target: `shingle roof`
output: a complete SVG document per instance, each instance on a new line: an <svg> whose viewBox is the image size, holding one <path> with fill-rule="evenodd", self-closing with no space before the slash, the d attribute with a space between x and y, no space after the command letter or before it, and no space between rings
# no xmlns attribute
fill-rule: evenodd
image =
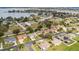
<svg viewBox="0 0 79 59"><path fill-rule="evenodd" d="M6 37L4 40L8 42L11 42L16 41L16 38L12 37Z"/></svg>

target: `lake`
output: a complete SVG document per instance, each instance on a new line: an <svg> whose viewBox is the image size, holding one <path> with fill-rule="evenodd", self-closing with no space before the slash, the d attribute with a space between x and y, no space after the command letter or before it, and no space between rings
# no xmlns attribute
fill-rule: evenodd
<svg viewBox="0 0 79 59"><path fill-rule="evenodd" d="M21 17L26 17L27 16L28 17L32 14L36 14L34 13L8 13L9 10L26 10L28 8L0 8L0 17L6 18L6 17L10 16L18 18Z"/></svg>
<svg viewBox="0 0 79 59"><path fill-rule="evenodd" d="M19 18L19 17L26 17L26 16L29 17L32 14L38 15L36 13L17 13L17 12L16 13L8 13L9 10L27 10L28 8L24 8L22 7L21 9L20 7L16 7L16 8L15 7L11 7L11 8L8 7L5 8L5 7L2 7L2 8L0 7L0 17L4 17L5 18L9 16L16 17L16 18ZM57 8L56 9L53 7L52 12L54 10L58 11L58 12L66 12L66 13L72 13L72 14L75 13L75 14L79 14L79 7L63 7L63 8L61 7L61 8ZM33 9L38 9L38 8L33 8ZM50 9L50 7L48 9ZM71 9L73 9L72 11ZM32 9L32 8L31 8ZM61 8L62 8L62 9Z"/></svg>

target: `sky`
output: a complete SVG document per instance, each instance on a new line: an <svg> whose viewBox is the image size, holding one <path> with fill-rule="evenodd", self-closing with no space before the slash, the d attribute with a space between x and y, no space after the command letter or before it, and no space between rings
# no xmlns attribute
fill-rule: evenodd
<svg viewBox="0 0 79 59"><path fill-rule="evenodd" d="M79 5L79 0L0 0L0 7L78 7Z"/></svg>

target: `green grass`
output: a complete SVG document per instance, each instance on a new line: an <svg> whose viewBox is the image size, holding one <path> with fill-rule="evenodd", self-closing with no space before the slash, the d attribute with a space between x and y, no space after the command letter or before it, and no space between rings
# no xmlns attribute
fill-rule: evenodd
<svg viewBox="0 0 79 59"><path fill-rule="evenodd" d="M5 49L13 46L15 44L13 43L6 43L8 44L4 44L3 46Z"/></svg>
<svg viewBox="0 0 79 59"><path fill-rule="evenodd" d="M73 38L74 40L79 41L79 36L75 36L77 37Z"/></svg>
<svg viewBox="0 0 79 59"><path fill-rule="evenodd" d="M41 51L41 49L35 44L36 45L32 45L33 50L36 51Z"/></svg>
<svg viewBox="0 0 79 59"><path fill-rule="evenodd" d="M79 43L76 43L70 46L68 46L63 50L68 51L79 51Z"/></svg>
<svg viewBox="0 0 79 59"><path fill-rule="evenodd" d="M62 43L58 46L56 46L52 45L52 46L48 48L48 51L63 51L64 50L66 46Z"/></svg>
<svg viewBox="0 0 79 59"><path fill-rule="evenodd" d="M18 45L19 51L28 51L28 47L24 47L26 46L24 44L20 44Z"/></svg>
<svg viewBox="0 0 79 59"><path fill-rule="evenodd" d="M31 39L30 38L26 38L25 40L24 38L24 43L27 43L31 41Z"/></svg>

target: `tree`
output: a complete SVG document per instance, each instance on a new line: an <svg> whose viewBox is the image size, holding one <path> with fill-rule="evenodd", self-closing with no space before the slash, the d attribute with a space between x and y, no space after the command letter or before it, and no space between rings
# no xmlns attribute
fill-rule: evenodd
<svg viewBox="0 0 79 59"><path fill-rule="evenodd" d="M28 28L26 30L30 32L28 33L32 33L33 31L34 30L30 27L26 27Z"/></svg>
<svg viewBox="0 0 79 59"><path fill-rule="evenodd" d="M4 34L4 32L0 31L0 36L1 38Z"/></svg>
<svg viewBox="0 0 79 59"><path fill-rule="evenodd" d="M13 19L19 22L23 20L24 18L25 17L16 18L16 17Z"/></svg>
<svg viewBox="0 0 79 59"><path fill-rule="evenodd" d="M3 43L4 45L4 39L2 37L4 34L5 33L0 31L0 43Z"/></svg>
<svg viewBox="0 0 79 59"><path fill-rule="evenodd" d="M42 25L38 25L38 27L34 30L37 31L42 29L40 28L44 27Z"/></svg>
<svg viewBox="0 0 79 59"><path fill-rule="evenodd" d="M56 31L62 32L63 30L63 28L60 28Z"/></svg>
<svg viewBox="0 0 79 59"><path fill-rule="evenodd" d="M46 27L49 28L51 27L52 23L51 21L46 21L48 22L45 22Z"/></svg>
<svg viewBox="0 0 79 59"><path fill-rule="evenodd" d="M22 22L26 22L30 20L28 19L30 18L26 17L22 20Z"/></svg>
<svg viewBox="0 0 79 59"><path fill-rule="evenodd" d="M23 50L24 46L23 44L19 44L18 47L20 50Z"/></svg>
<svg viewBox="0 0 79 59"><path fill-rule="evenodd" d="M10 16L6 18L8 21L12 21L14 19Z"/></svg>
<svg viewBox="0 0 79 59"><path fill-rule="evenodd" d="M43 36L45 38L52 39L52 34L50 33L48 33Z"/></svg>
<svg viewBox="0 0 79 59"><path fill-rule="evenodd" d="M13 30L14 35L15 34L17 34L21 31L18 29L17 29Z"/></svg>
<svg viewBox="0 0 79 59"><path fill-rule="evenodd" d="M8 26L4 25L1 25L0 27L0 31L3 32L7 32L8 30Z"/></svg>

